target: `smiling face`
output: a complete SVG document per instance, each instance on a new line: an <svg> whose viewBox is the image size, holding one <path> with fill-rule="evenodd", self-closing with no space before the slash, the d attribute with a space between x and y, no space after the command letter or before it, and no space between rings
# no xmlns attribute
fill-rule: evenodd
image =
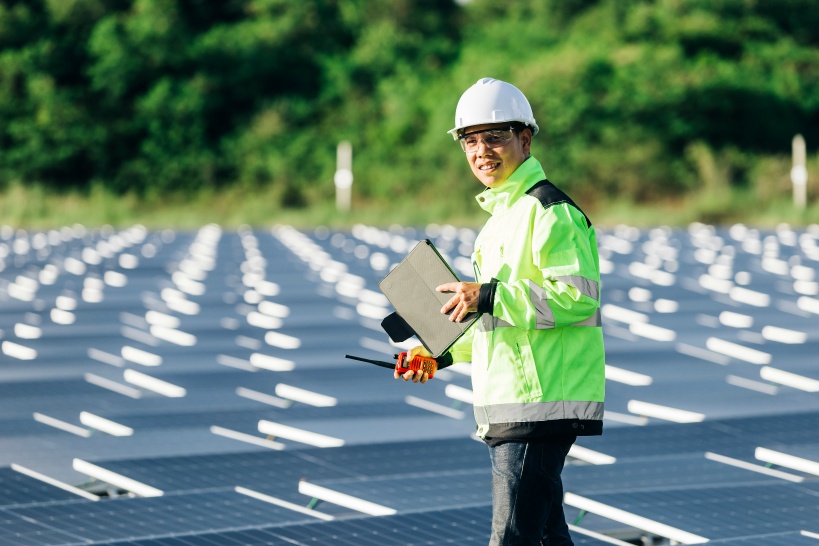
<svg viewBox="0 0 819 546"><path fill-rule="evenodd" d="M515 132L510 140L503 145L492 148L488 147L485 141L481 138L478 143L477 150L473 153L466 153L466 158L473 173L480 182L486 186L492 188L499 186L529 157L532 134L531 129L525 128L519 132ZM495 128L504 129L509 127L509 123L497 123L473 126L465 129L463 133L468 134Z"/></svg>

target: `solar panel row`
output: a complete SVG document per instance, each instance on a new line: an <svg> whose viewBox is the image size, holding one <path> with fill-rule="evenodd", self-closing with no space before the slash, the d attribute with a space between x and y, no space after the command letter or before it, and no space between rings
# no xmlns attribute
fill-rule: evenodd
<svg viewBox="0 0 819 546"><path fill-rule="evenodd" d="M163 492L162 496L141 499L126 495L95 502L0 467L0 544L132 543L137 544L390 544L486 544L489 507L487 449L471 439L471 406L453 398L447 386L469 389L468 376L447 370L423 387L390 381L389 374L339 358L347 353L387 360L398 348L389 344L377 323L387 309L376 282L422 235L432 238L461 275L469 275L468 255L475 232L446 226L383 230L359 225L347 233L320 229L308 234L280 226L267 233L243 228L232 234L210 225L195 233L73 229L42 237L5 231L0 242L7 250L0 272L0 360L0 464L21 463L48 476L101 493L104 483L75 469L74 458ZM819 402L810 391L815 374L818 230L761 232L737 225L726 231L695 224L684 230L599 229L609 379L605 436L579 442L592 452L579 452L564 473L567 490L584 506L604 506L599 516L569 504L566 515L582 526L620 536L663 535L656 523L719 543L799 544L816 540L815 476L783 455L809 462L819 460L815 434ZM299 488L334 492L399 511L397 516L350 518L353 509L299 493ZM306 433L341 442L343 447L321 449L305 447ZM279 432L270 442L260 430L260 421L275 423ZM410 464L415 453L434 463L429 469ZM599 540L574 533L577 544L599 544ZM598 466L580 462L602 458L617 462ZM432 530L413 527L420 520L436 522ZM119 485L106 489L115 496L127 490ZM319 513L338 520L318 522ZM285 435L300 429L300 440ZM775 507L761 500L775 496Z"/></svg>

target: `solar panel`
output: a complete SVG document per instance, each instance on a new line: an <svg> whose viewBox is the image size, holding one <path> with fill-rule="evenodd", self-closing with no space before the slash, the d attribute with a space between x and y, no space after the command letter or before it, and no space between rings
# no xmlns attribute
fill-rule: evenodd
<svg viewBox="0 0 819 546"><path fill-rule="evenodd" d="M726 486L670 489L630 493L591 494L585 496L595 501L692 533L712 539L756 536L795 531L813 527L819 519L819 492L808 487L794 484L779 485Z"/></svg>
<svg viewBox="0 0 819 546"><path fill-rule="evenodd" d="M341 479L307 480L308 484L389 508L400 513L410 513L429 510L439 510L448 507L460 507L491 503L491 470L487 469L474 470L410 472L414 469L410 467L400 471L397 467L395 476L366 477Z"/></svg>
<svg viewBox="0 0 819 546"><path fill-rule="evenodd" d="M157 537L170 535L263 526L278 523L309 522L313 518L227 490L215 490L201 493L180 494L149 498L126 498L106 500L97 502L67 502L38 507L5 509L7 513L78 538L93 541Z"/></svg>
<svg viewBox="0 0 819 546"><path fill-rule="evenodd" d="M429 512L415 520L409 521L403 516L357 518L340 521L271 527L218 533L161 538L127 542L126 546L228 546L232 545L257 546L268 545L309 546L320 544L332 544L342 546L439 546L452 545L485 546L489 539L491 508L487 506ZM572 539L577 546L603 546L607 543L575 532Z"/></svg>
<svg viewBox="0 0 819 546"><path fill-rule="evenodd" d="M47 484L41 481L25 475L8 468L0 468L0 507L10 507L64 500L76 500L77 496L69 492Z"/></svg>
<svg viewBox="0 0 819 546"><path fill-rule="evenodd" d="M491 520L490 509L484 506L469 510L428 513L417 519L404 517L374 518L358 519L334 523L331 530L329 524L321 524L333 534L326 534L322 537L315 535L315 530L307 526L279 529L275 531L277 535L295 541L299 544L320 543L333 537L338 537L334 542L341 545L352 545L372 546L390 544L405 544L409 546L433 544L460 544L462 539L468 544L488 543L489 525Z"/></svg>
<svg viewBox="0 0 819 546"><path fill-rule="evenodd" d="M619 427L607 429L602 437L580 437L577 444L621 459L633 457L659 457L711 452L754 462L753 454L756 447L761 446L767 447L789 445L805 445L805 453L813 453L809 440L815 440L813 432L819 418L818 412L803 412L791 414L712 420L699 423L650 425L642 427ZM790 423L785 428L782 423Z"/></svg>
<svg viewBox="0 0 819 546"><path fill-rule="evenodd" d="M563 475L564 489L582 495L622 492L655 491L685 487L725 486L751 484L783 484L782 479L723 464L707 459L702 455L681 455L648 459L620 461L609 465L579 465L567 464L564 468Z"/></svg>
<svg viewBox="0 0 819 546"><path fill-rule="evenodd" d="M138 430L169 428L204 427L215 425L231 428L248 429L255 432L258 421L262 419L278 421L283 419L291 423L314 420L331 421L336 420L370 418L374 416L383 415L392 407L385 403L346 403L335 406L331 409L298 404L286 409L279 409L261 404L253 404L255 409L212 411L212 412L197 411L131 414L116 412L100 412L101 415ZM406 410L402 410L408 419L430 415L422 410L408 406Z"/></svg>
<svg viewBox="0 0 819 546"><path fill-rule="evenodd" d="M47 435L56 431L44 426L31 418L31 412L24 418L13 418L0 420L0 438L6 438L40 436Z"/></svg>
<svg viewBox="0 0 819 546"><path fill-rule="evenodd" d="M743 417L723 420L719 421L719 426L724 426L727 433L738 436L755 438L757 445L772 444L804 444L816 442L816 432L819 428L819 411L811 411L810 412L792 413L785 415L766 415L750 417Z"/></svg>
<svg viewBox="0 0 819 546"><path fill-rule="evenodd" d="M406 468L406 462L422 455L431 468L440 471L456 471L466 469L489 468L489 458L487 448L483 443L467 438L447 438L438 440L426 441L394 442L390 443L346 446L332 450L306 450L298 452L298 456L303 457L308 460L320 461L326 466L343 468L364 476L392 475L400 468Z"/></svg>
<svg viewBox="0 0 819 546"><path fill-rule="evenodd" d="M46 262L31 253L8 262L0 275L0 327L4 339L36 349L38 358L28 362L4 353L0 383L0 465L15 462L73 485L86 478L71 468L74 456L165 491L165 497L108 499L94 503L0 468L0 544L74 544L90 539L147 545L365 543L372 538L416 537L420 544L486 544L488 532L489 461L486 446L467 437L475 430L467 403L463 419L452 419L405 402L408 395L451 409L454 403L443 392L448 381L468 389L469 377L452 372L424 386L393 381L388 372L342 359L345 353L386 360L395 352L375 319L357 313L360 287L378 294L377 283L419 237L429 237L454 258L469 254L460 247L475 239L447 226L429 230L384 230L357 225L351 232L253 231L193 233L153 233L95 265L81 260L83 252L109 236L90 231L54 246L51 261L68 257L52 285L40 285L35 301L16 300L7 290L19 274L33 279ZM800 544L805 537L796 526L772 532L778 521L794 522L801 510L814 511L815 477L787 490L781 479L704 458L707 451L761 467L754 456L757 446L818 461L815 433L819 419L819 398L760 377L758 366L705 348L712 337L772 354L772 367L815 378L812 343L779 343L761 335L765 325L801 331L816 315L798 306L792 278L795 264L809 261L807 242L818 240L816 231L780 246L776 264L728 231L697 225L688 230L598 230L602 256L605 260L603 303L614 303L675 334L671 342L635 334L621 316L604 318L609 363L653 378L650 385L635 386L608 380L606 433L600 438L581 438L577 444L617 458L614 465L568 464L563 476L568 491L665 517L682 528L691 519L717 525L699 512L735 510L718 536L769 545ZM427 510L417 518L433 518L448 503L485 505L449 512L460 529L455 543L444 525L437 537L416 531L400 516L326 522L237 493L236 485L303 507L312 500L298 491L301 478L384 503L408 499ZM286 451L268 450L209 432L212 424L261 438L256 425L262 419L346 440L344 447L318 450L280 437ZM123 369L132 368L186 388L186 397L168 398L141 388L142 398L132 398L82 380L85 373L124 384ZM82 410L133 428L133 437L115 437L98 431L84 438L33 420L34 411L78 426ZM286 409L236 395L237 386L272 396L279 382L337 399L334 408L296 403ZM640 417L627 409L633 399L706 414L705 423L671 424L652 416L647 427L632 426ZM153 308L178 319L178 329L196 336L196 345L186 346L151 337L145 314ZM731 260L730 284L756 290L771 303L757 307L713 288L722 270L713 268L722 249ZM218 252L212 267L196 285L172 275L193 264L194 240ZM126 286L103 285L101 301L82 299L87 276L97 284L107 270L125 274ZM292 372L243 369L254 352L294 362ZM247 320L262 299L287 312L272 329ZM181 296L200 307L190 314L171 307L165 289L180 290L181 282L191 289L206 288L204 294ZM75 297L74 323L59 323L49 315L58 295ZM124 345L155 354L163 363L150 368L121 358ZM580 523L603 533L623 530L623 525L590 514ZM420 455L431 462L429 476L409 476L402 462ZM752 325L724 326L718 317L726 309L750 317ZM339 518L351 517L351 510L320 501L316 509ZM40 339L17 338L16 323L38 325ZM749 508L754 494L764 499L770 490L775 498L772 514L760 513L771 501ZM781 240L780 231L752 233L759 245ZM265 342L268 331L300 345L292 348ZM314 260L302 252L311 245L325 254ZM200 518L215 511L224 514L209 525ZM580 513L570 506L566 511L574 520ZM661 297L675 304L659 307ZM783 468L797 479L803 473Z"/></svg>
<svg viewBox="0 0 819 546"><path fill-rule="evenodd" d="M344 477L362 477L394 474L400 462L421 453L440 471L460 470L466 468L488 468L489 461L485 446L469 439L444 439L442 440L342 446L329 449L305 449L281 452L269 451L223 454L144 458L105 462L105 468L166 491L186 491L216 487L245 486L252 488L263 488L268 492L275 483L278 490L289 487L294 489L301 478L316 480Z"/></svg>
<svg viewBox="0 0 819 546"><path fill-rule="evenodd" d="M712 451L727 454L752 451L757 442L751 438L733 436L718 428L710 421L700 423L651 425L642 427L623 427L606 429L601 437L579 437L577 444L587 448L620 458L635 457L651 457Z"/></svg>
<svg viewBox="0 0 819 546"><path fill-rule="evenodd" d="M761 545L768 546L816 546L818 538L795 532L790 533L782 533L731 539L712 541L709 544L721 546L757 546Z"/></svg>
<svg viewBox="0 0 819 546"><path fill-rule="evenodd" d="M29 520L5 510L0 510L0 535L4 545L13 546L38 546L68 544L75 544L82 541L82 538L39 522Z"/></svg>
<svg viewBox="0 0 819 546"><path fill-rule="evenodd" d="M306 475L313 475L325 477L344 475L348 475L343 467L334 469L306 461L298 456L297 452L284 452L260 451L260 452L197 456L159 458L109 462L105 467L138 480L153 483L158 487L170 491L182 491L214 487L220 487L240 485L251 487L267 484L276 484L282 487L294 487L298 480Z"/></svg>

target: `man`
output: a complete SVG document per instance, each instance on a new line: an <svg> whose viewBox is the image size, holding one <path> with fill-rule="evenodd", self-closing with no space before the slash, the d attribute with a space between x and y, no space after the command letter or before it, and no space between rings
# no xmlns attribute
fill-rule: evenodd
<svg viewBox="0 0 819 546"><path fill-rule="evenodd" d="M454 295L440 310L460 322L468 312L479 311L482 315L439 361L441 368L451 362L472 362L472 378L477 434L488 444L492 466L493 519L490 546L559 546L572 545L562 506L563 489L561 475L566 455L578 435L602 434L604 387L604 352L599 306L599 266L595 231L587 217L567 195L549 183L539 162L530 155L531 141L539 130L528 101L521 91L509 83L485 77L464 92L456 107L454 138L459 141L474 176L486 187L476 200L491 216L477 237L472 258L476 282L447 283L436 290ZM401 376L406 381L426 383L428 374L408 372ZM410 354L429 354L418 346Z"/></svg>

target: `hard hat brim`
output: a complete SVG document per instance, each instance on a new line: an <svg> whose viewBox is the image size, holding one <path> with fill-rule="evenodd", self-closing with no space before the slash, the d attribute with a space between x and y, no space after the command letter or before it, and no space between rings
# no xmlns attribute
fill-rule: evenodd
<svg viewBox="0 0 819 546"><path fill-rule="evenodd" d="M469 125L461 127L456 127L446 132L452 135L454 141L460 139L460 133L469 128L470 127L487 124L493 124L500 123L494 120L489 120L491 121L473 123ZM539 132L538 124L528 123L518 120L512 120L507 123L520 123L532 130L533 137ZM500 122L504 124L508 122Z"/></svg>

